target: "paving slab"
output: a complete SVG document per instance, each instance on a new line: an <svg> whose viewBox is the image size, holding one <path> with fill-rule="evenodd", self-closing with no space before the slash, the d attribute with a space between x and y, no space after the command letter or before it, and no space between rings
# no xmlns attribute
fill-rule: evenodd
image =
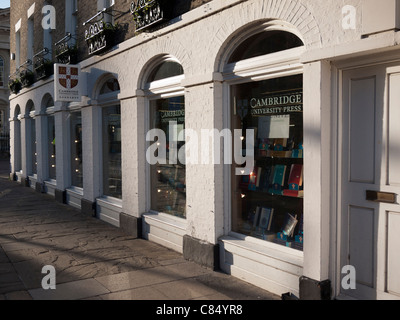
<svg viewBox="0 0 400 320"><path fill-rule="evenodd" d="M239 300L243 299L268 300L281 300L277 296L228 275L210 270L185 260L181 254L157 244L143 239L136 239L126 234L122 230L97 219L83 214L75 208L56 202L52 196L46 195L8 180L8 173L2 176L0 162L0 300L189 300ZM40 287L44 276L41 271L45 265L52 265L56 271L56 290L45 290Z"/></svg>
<svg viewBox="0 0 400 320"><path fill-rule="evenodd" d="M86 298L91 297L95 297L110 292L100 284L100 283L93 279L85 279L87 280L76 281L58 285L57 285L55 290L50 289L46 290L42 289L29 290L29 294L33 297L34 300L77 300Z"/></svg>

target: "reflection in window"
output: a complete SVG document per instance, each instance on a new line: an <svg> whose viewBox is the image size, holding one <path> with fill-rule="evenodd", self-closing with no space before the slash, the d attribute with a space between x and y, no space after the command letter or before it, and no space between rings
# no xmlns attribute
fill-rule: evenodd
<svg viewBox="0 0 400 320"><path fill-rule="evenodd" d="M50 115L47 117L48 121L48 152L49 174L49 179L56 179L56 149L55 128L55 122L54 115Z"/></svg>
<svg viewBox="0 0 400 320"><path fill-rule="evenodd" d="M34 118L30 118L30 125L31 129L30 138L30 142L32 150L31 158L32 164L32 174L37 174L37 150L36 131L36 119Z"/></svg>
<svg viewBox="0 0 400 320"><path fill-rule="evenodd" d="M294 48L303 46L302 42L297 36L293 34L288 32L276 31L268 31L259 33L249 38L242 43L234 52L228 62L229 63L237 62L243 60L259 56L269 54Z"/></svg>
<svg viewBox="0 0 400 320"><path fill-rule="evenodd" d="M166 61L155 68L149 77L148 82L151 82L176 76L184 74L182 66L178 63L174 61Z"/></svg>
<svg viewBox="0 0 400 320"><path fill-rule="evenodd" d="M103 130L103 195L122 199L122 181L121 158L121 118L120 105L115 105L117 106L104 107L102 116Z"/></svg>
<svg viewBox="0 0 400 320"><path fill-rule="evenodd" d="M100 95L112 92L115 92L120 91L120 88L118 80L114 78L112 78L105 82L101 89L100 90Z"/></svg>
<svg viewBox="0 0 400 320"><path fill-rule="evenodd" d="M150 110L151 118L151 129L160 129L165 133L166 141L166 163L162 164L158 163L151 166L151 209L160 212L166 213L184 218L186 218L186 167L178 153L185 144L184 137L181 137L183 141L178 141L179 134L185 129L185 117L184 96L152 101ZM157 150L154 156L158 157ZM168 127L172 128L171 133Z"/></svg>
<svg viewBox="0 0 400 320"><path fill-rule="evenodd" d="M73 112L70 117L71 149L71 182L72 186L83 188L82 155L82 119L81 112Z"/></svg>

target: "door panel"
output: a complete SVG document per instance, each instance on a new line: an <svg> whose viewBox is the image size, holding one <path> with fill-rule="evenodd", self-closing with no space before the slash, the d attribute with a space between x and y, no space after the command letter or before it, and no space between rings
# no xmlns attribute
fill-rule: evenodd
<svg viewBox="0 0 400 320"><path fill-rule="evenodd" d="M340 253L340 271L344 265L354 265L356 272L356 289L344 289L340 286L342 294L360 299L400 299L400 256L399 252L400 238L400 206L397 198L400 193L400 68L397 64L386 65L342 71L342 105L340 113L339 129L341 133L341 161L340 165L341 177L341 213L339 217L340 239L338 240ZM369 190L395 194L397 201L394 203L367 201L366 194Z"/></svg>
<svg viewBox="0 0 400 320"><path fill-rule="evenodd" d="M356 283L358 284L367 286L373 288L374 286L374 269L375 271L374 256L375 250L374 245L375 241L374 237L375 235L374 216L375 214L374 209L355 207L350 206L349 211L349 265L354 266L357 271Z"/></svg>
<svg viewBox="0 0 400 320"><path fill-rule="evenodd" d="M375 100L376 81L375 77L363 79L351 79L350 86L350 99L349 110L350 124L349 128L350 132L349 138L350 138L349 148L350 162L350 182L357 182L374 183L375 175L375 160L374 156L375 146L374 140L375 126ZM365 143L365 141L370 141L373 143Z"/></svg>
<svg viewBox="0 0 400 320"><path fill-rule="evenodd" d="M389 118L388 157L388 175L387 180L389 185L394 186L400 186L400 143L399 139L400 135L400 90L400 73L396 73L389 76Z"/></svg>
<svg viewBox="0 0 400 320"><path fill-rule="evenodd" d="M400 296L400 279L399 275L400 271L400 256L399 252L400 240L400 213L390 212L388 214L388 232L387 230L388 238L388 243L387 276L387 280L386 280L388 292Z"/></svg>

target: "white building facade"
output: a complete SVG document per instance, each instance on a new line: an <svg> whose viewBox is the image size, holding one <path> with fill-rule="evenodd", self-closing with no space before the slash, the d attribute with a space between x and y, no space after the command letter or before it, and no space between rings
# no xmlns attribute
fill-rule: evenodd
<svg viewBox="0 0 400 320"><path fill-rule="evenodd" d="M257 0L239 1L214 0L180 16L165 27L137 35L119 44L104 55L94 55L80 62L83 96L80 102L69 103L57 101L54 96L54 75L10 96L11 159L12 177L27 186L54 195L57 200L76 207L135 235L164 245L205 266L223 271L279 295L289 292L302 299L348 298L365 299L400 299L400 256L397 249L400 227L400 209L396 199L400 184L397 140L400 93L399 0L373 1ZM244 129L255 129L254 165L250 175L237 175L237 165L223 162L230 151L221 139L219 147L221 161L194 163L196 152L210 159L213 148L183 149L173 145L170 132L165 143L169 156L173 152L183 152L187 160L151 165L146 158L146 153L155 140L145 138L151 128L166 132L167 121L174 121L176 135L188 128L201 137L204 130L242 129L241 140L250 140ZM347 287L342 280L352 272L354 266L356 289ZM186 130L186 143L191 138Z"/></svg>

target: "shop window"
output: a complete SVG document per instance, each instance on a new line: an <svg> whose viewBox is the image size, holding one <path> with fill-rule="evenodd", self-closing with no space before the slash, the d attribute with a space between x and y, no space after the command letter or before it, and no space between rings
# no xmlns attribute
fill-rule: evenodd
<svg viewBox="0 0 400 320"><path fill-rule="evenodd" d="M114 78L110 78L112 79L107 80L101 88L100 91L100 95L115 92L120 91L120 88L118 80Z"/></svg>
<svg viewBox="0 0 400 320"><path fill-rule="evenodd" d="M30 145L31 165L31 174L37 174L37 150L36 129L35 108L32 102L31 105L28 111L28 116L27 121L29 121L29 126L28 124L29 131L30 129L29 135L27 138Z"/></svg>
<svg viewBox="0 0 400 320"><path fill-rule="evenodd" d="M149 82L157 81L163 79L169 78L183 74L183 70L182 66L178 63L174 61L166 61L157 67L156 67L150 75L149 80Z"/></svg>
<svg viewBox="0 0 400 320"><path fill-rule="evenodd" d="M21 114L21 110L19 105L17 105L15 111L14 132L15 136L14 141L14 157L15 173L22 173L22 153L21 134L21 121L20 121L22 116Z"/></svg>
<svg viewBox="0 0 400 320"><path fill-rule="evenodd" d="M48 148L48 152L49 174L49 179L56 180L56 148L55 127L55 118L53 114L47 116L47 122L48 128L47 126L48 132L47 130L48 135L47 136L48 140L47 142Z"/></svg>
<svg viewBox="0 0 400 320"><path fill-rule="evenodd" d="M236 174L238 165L233 165L231 173L232 193L231 227L234 232L303 251L303 206L304 188L303 165L303 77L300 71L291 71L291 76L284 72L275 78L265 77L265 80L253 81L245 81L230 86L231 102L230 109L232 129L240 129L243 133L243 152L246 152L246 143L249 138L246 134L254 134L254 167L250 175L241 176ZM234 53L230 60L232 62L250 58L296 47L300 45L298 38L290 33L271 31L271 35L257 34L242 43ZM276 43L271 42L276 39Z"/></svg>
<svg viewBox="0 0 400 320"><path fill-rule="evenodd" d="M179 82L184 78L184 72L181 64L171 57L165 57L149 74L146 86L151 93L153 89L158 93L153 97L150 93L149 97L150 101L149 106L150 124L149 129L155 129L158 133L154 140L149 142L151 146L157 145L158 147L150 157L154 156L158 160L150 162L150 168L151 210L156 212L168 214L182 218L186 218L186 163L184 150L185 140L184 129L185 131L185 99Z"/></svg>
<svg viewBox="0 0 400 320"><path fill-rule="evenodd" d="M71 150L71 182L72 186L76 187L83 188L83 174L82 170L83 166L82 156L82 119L81 112L72 112L70 118Z"/></svg>
<svg viewBox="0 0 400 320"><path fill-rule="evenodd" d="M122 199L122 179L121 146L121 110L120 105L113 105L115 106L103 107L102 111L103 133L103 195L121 199Z"/></svg>
<svg viewBox="0 0 400 320"><path fill-rule="evenodd" d="M303 46L302 42L297 36L293 34L288 32L276 31L264 31L256 34L250 37L241 44L239 46L233 53L229 59L228 63L232 63L251 58L264 55L282 51L294 48Z"/></svg>
<svg viewBox="0 0 400 320"><path fill-rule="evenodd" d="M183 96L170 98L153 100L150 105L151 125L151 129L160 129L165 135L166 139L165 149L166 147L165 159L165 163L157 163L151 166L151 209L158 212L166 213L183 218L186 218L186 169L182 155L178 156L179 151L185 143L185 141L177 141L185 139L178 139L179 135L185 128L185 105Z"/></svg>

